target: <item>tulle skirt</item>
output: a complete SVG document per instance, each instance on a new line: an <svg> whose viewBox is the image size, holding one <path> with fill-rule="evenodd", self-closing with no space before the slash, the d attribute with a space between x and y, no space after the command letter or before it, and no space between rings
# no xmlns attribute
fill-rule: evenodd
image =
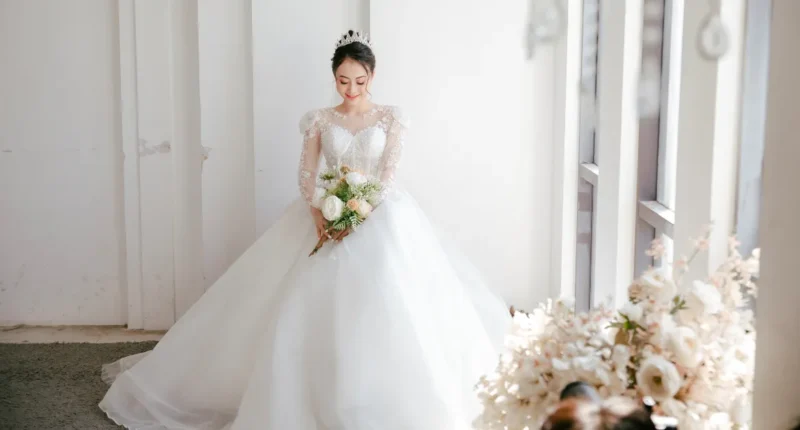
<svg viewBox="0 0 800 430"><path fill-rule="evenodd" d="M416 203L404 190L393 192L363 225L341 243L327 245L315 256L307 257L317 238L307 206L301 199L290 205L280 219L256 241L165 335L153 350L104 365L102 378L112 385L98 406L116 423L132 429L400 430L462 430L471 428L472 419L481 411L473 388L480 376L494 369L511 318L505 303L487 288L471 265L438 236Z"/></svg>

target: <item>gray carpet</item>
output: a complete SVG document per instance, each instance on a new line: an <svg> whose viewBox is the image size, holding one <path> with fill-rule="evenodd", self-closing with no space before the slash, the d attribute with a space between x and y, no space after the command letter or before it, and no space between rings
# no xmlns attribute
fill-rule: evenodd
<svg viewBox="0 0 800 430"><path fill-rule="evenodd" d="M152 349L157 342L136 342L103 344L89 343L25 344L0 344L0 429L60 430L65 429L87 430L100 429L120 429L96 406L107 390L107 386L100 378L101 365L125 356Z"/></svg>

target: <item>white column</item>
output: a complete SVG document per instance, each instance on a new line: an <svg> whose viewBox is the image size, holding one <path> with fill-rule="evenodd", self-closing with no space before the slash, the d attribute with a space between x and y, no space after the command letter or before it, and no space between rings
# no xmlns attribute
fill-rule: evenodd
<svg viewBox="0 0 800 430"><path fill-rule="evenodd" d="M597 185L595 234L594 257L594 280L592 294L592 306L603 304L620 305L627 299L625 292L633 277L634 245L637 193L636 185L637 175L636 171L638 143L638 125L639 121L637 108L638 78L641 60L642 0L602 0L600 4L600 25L598 70L597 133L597 155L599 151L601 173Z"/></svg>
<svg viewBox="0 0 800 430"><path fill-rule="evenodd" d="M683 49L679 110L674 239L675 259L688 255L693 247L692 239L702 235L707 224L714 223L709 252L700 254L693 264L688 279L701 279L720 265L727 253L727 239L734 229L737 153L739 134L744 17L747 3L740 0L720 0L721 17L730 34L730 49L720 60L712 61L702 56L698 46L698 35L702 25L710 10L708 2L686 1L684 6Z"/></svg>
<svg viewBox="0 0 800 430"><path fill-rule="evenodd" d="M578 159L580 107L580 81L582 46L582 18L583 12L582 1L568 1L566 5L566 27L563 35L555 42L554 67L554 90L553 107L554 123L552 221L551 248L551 274L549 295L554 298L563 297L575 297L576 245L578 202Z"/></svg>
<svg viewBox="0 0 800 430"><path fill-rule="evenodd" d="M211 286L256 238L253 127L252 0L199 0L199 24L201 113L203 147L207 157L202 166L202 190L205 287Z"/></svg>
<svg viewBox="0 0 800 430"><path fill-rule="evenodd" d="M200 114L197 18L197 2L190 0L171 0L167 2L123 0L119 4L120 78L122 130L124 156L125 228L127 263L127 326L133 329L165 329L170 327L205 290L202 278L202 237Z"/></svg>
<svg viewBox="0 0 800 430"><path fill-rule="evenodd" d="M800 67L800 51L797 47L800 31L797 23L800 18L800 3L795 0L773 0L763 177L762 208L760 227L760 240L762 249L757 312L757 339L753 429L789 429L800 419L800 373L797 368L800 361L800 321L797 310L800 299L800 287L797 282L798 248L800 241L800 193L796 188L800 181L800 171L797 167L800 151L797 134L800 111L800 84L797 78Z"/></svg>
<svg viewBox="0 0 800 430"><path fill-rule="evenodd" d="M136 103L138 115L138 137L137 154L139 158L139 208L141 219L141 316L130 314L133 323L140 317L143 329L162 329L170 327L175 320L175 310L173 224L176 205L174 167L171 153L173 149L172 108L170 73L170 46L171 40L169 2L134 1L136 86L136 98L126 103Z"/></svg>
<svg viewBox="0 0 800 430"><path fill-rule="evenodd" d="M118 5L120 60L121 126L124 158L123 171L125 219L126 269L126 299L127 327L133 329L143 329L142 295L143 291L142 266L142 229L139 176L140 172L137 91L136 41L134 0L121 0Z"/></svg>
<svg viewBox="0 0 800 430"><path fill-rule="evenodd" d="M206 291L202 277L203 259L203 237L201 176L202 151L200 137L200 105L198 23L198 5L196 0L170 0L169 5L170 66L169 75L171 86L171 115L173 136L174 190L175 212L174 217L175 319L179 318Z"/></svg>

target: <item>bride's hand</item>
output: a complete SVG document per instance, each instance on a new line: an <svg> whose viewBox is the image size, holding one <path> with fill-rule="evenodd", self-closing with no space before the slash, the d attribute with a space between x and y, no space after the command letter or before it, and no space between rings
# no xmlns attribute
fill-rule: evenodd
<svg viewBox="0 0 800 430"><path fill-rule="evenodd" d="M348 228L344 230L339 232L334 232L333 236L333 240L337 241L335 242L340 242L346 237L350 234L351 230L352 229Z"/></svg>
<svg viewBox="0 0 800 430"><path fill-rule="evenodd" d="M322 214L321 210L312 207L311 210L312 215L315 225L317 233L318 239L321 239L326 233L327 235L326 231L327 221Z"/></svg>

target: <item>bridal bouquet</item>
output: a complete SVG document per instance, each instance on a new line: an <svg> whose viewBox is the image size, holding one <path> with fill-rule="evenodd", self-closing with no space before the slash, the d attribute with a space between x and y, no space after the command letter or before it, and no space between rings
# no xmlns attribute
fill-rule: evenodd
<svg viewBox="0 0 800 430"><path fill-rule="evenodd" d="M708 246L707 236L696 241L692 257L678 260L672 270L652 268L631 284L628 290L629 303L616 313L604 308L576 314L570 304L563 301L549 302L530 313L516 312L512 331L507 340L507 350L493 374L482 377L476 387L484 410L475 421L476 428L483 430L511 430L538 429L552 407L558 403L559 393L568 383L579 380L592 384L603 397L622 396L638 399L648 396L657 402L656 413L677 418L681 430L708 429L749 429L755 350L755 333L753 312L746 309L748 296L755 296L756 287L753 281L759 270L759 251L746 259L739 254L735 239L730 240L728 257L718 270L707 279L684 283L682 279L691 260ZM663 257L663 247L657 240L647 254L657 258Z"/></svg>
<svg viewBox="0 0 800 430"><path fill-rule="evenodd" d="M330 237L331 232L341 232L348 229L354 229L363 223L371 213L379 198L382 190L382 185L379 181L369 178L362 173L352 170L347 165L340 168L323 172L319 177L322 187L317 187L312 204L321 210L324 218L328 221L325 234L321 237L309 256L316 254Z"/></svg>

